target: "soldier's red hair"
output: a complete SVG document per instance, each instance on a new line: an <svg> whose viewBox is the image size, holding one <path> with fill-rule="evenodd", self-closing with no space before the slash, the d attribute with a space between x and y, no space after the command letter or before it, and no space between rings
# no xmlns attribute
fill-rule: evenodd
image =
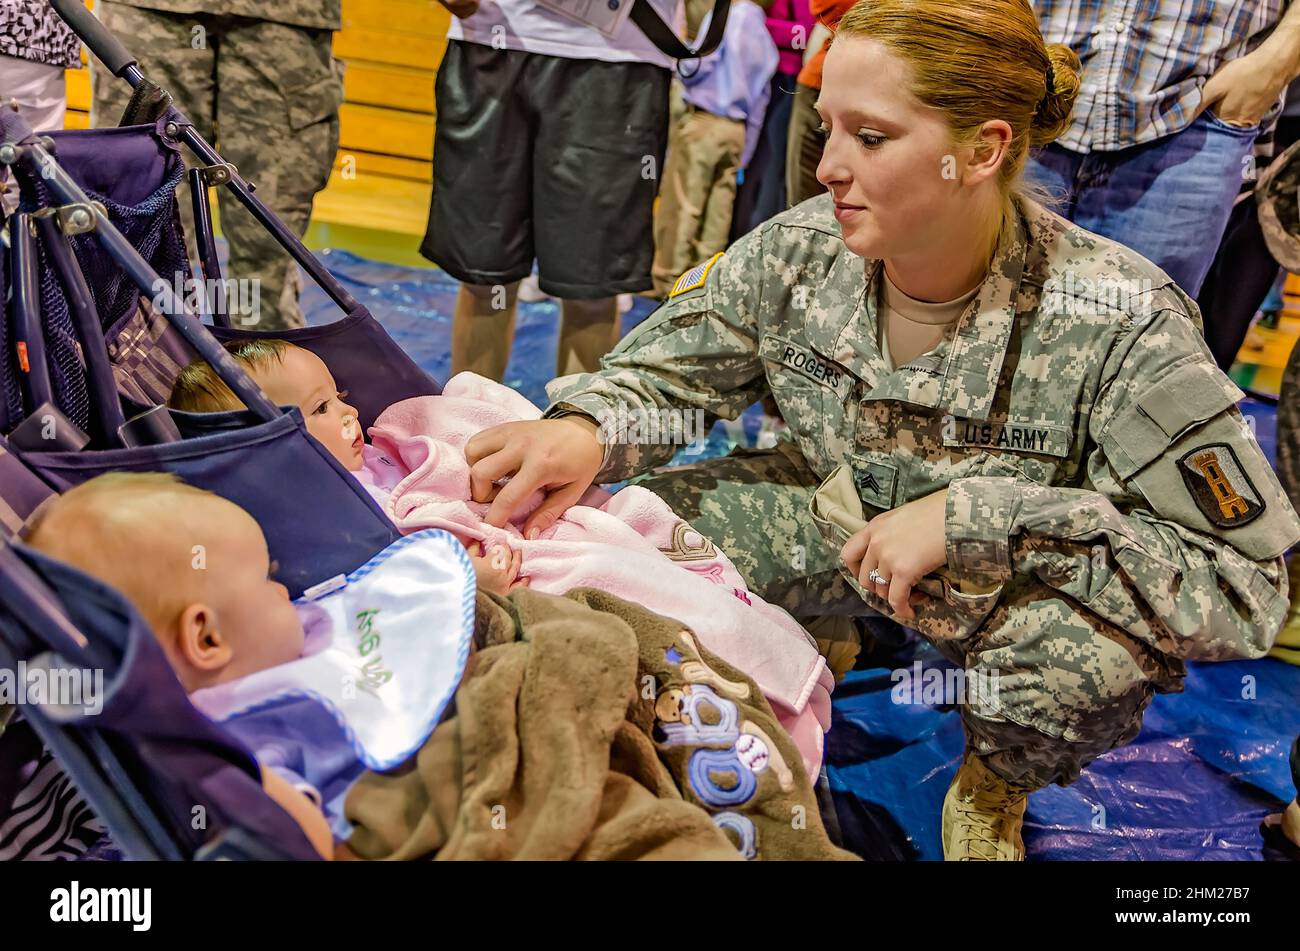
<svg viewBox="0 0 1300 951"><path fill-rule="evenodd" d="M859 37L877 41L906 62L912 71L911 93L922 103L945 113L957 147L978 146L980 129L986 121L1001 119L1011 126L1014 136L999 175L1007 212L1013 195L1026 190L1020 182L1029 148L1048 144L1068 130L1072 109L1080 87L1080 60L1070 48L1060 44L1045 44L1029 0L861 0L840 20L835 37Z"/></svg>

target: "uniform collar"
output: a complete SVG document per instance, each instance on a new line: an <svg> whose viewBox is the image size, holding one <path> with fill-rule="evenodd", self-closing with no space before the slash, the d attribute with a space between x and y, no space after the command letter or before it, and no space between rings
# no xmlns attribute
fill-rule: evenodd
<svg viewBox="0 0 1300 951"><path fill-rule="evenodd" d="M1021 207L1017 204L1011 227L1005 231L995 253L988 274L975 300L958 323L954 333L935 349L892 374L885 373L885 359L879 348L877 290L883 268L879 260L864 261L846 249L834 261L826 282L842 282L852 289L857 305L841 324L830 356L865 383L868 400L896 400L936 408L944 408L954 416L981 419L989 416L1014 329L1017 299L1029 244L1029 232Z"/></svg>
<svg viewBox="0 0 1300 951"><path fill-rule="evenodd" d="M960 320L948 357L941 404L955 416L982 419L987 418L993 403L1016 321L1016 305L1029 245L1028 227L1018 203L1013 210L1011 226L1005 230L975 303Z"/></svg>

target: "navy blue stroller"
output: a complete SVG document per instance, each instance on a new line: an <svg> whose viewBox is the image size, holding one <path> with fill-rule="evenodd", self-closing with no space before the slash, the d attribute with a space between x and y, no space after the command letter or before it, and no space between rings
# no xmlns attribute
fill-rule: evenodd
<svg viewBox="0 0 1300 951"><path fill-rule="evenodd" d="M24 703L21 727L30 728L65 769L127 858L154 860L207 859L315 859L316 853L294 821L263 793L258 765L249 752L191 707L151 631L121 595L80 572L24 548L0 541L0 667L49 683L86 683L74 705L46 690L43 702Z"/></svg>
<svg viewBox="0 0 1300 951"><path fill-rule="evenodd" d="M109 70L136 90L121 128L36 136L18 113L0 107L0 161L20 186L20 206L6 221L8 246L0 261L0 293L7 302L0 328L0 537L16 535L46 498L107 471L168 471L241 505L262 525L280 579L295 597L308 587L354 569L399 536L361 485L307 432L299 409L276 407L220 345L221 340L263 336L286 338L320 355L369 426L385 406L407 397L437 394L440 388L397 346L378 323L256 197L253 190L142 72L120 43L76 0L54 0L53 6ZM59 759L128 855L190 858L212 837L188 834L167 817L154 752L177 756L187 741L215 751L247 775L249 756L198 717L180 692L155 713L185 722L155 745L128 716L111 742L103 740L111 719L66 724L24 707L24 721ZM21 548L0 548L0 665L49 652L75 667L96 666L123 693L135 692L150 670L139 624L116 596ZM331 325L268 333L234 327L217 299L204 296L195 312L177 292L191 277L174 192L185 173L182 145L198 163L188 174L204 288L221 279L208 202L208 185L226 186L345 314ZM195 356L207 360L248 409L231 413L187 414L164 406L178 372ZM0 734L0 770L5 768L4 746L14 727ZM138 800L113 798L135 782Z"/></svg>

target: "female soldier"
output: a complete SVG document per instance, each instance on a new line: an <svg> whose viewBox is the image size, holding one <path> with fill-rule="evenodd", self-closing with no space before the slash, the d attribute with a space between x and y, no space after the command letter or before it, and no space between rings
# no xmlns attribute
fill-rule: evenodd
<svg viewBox="0 0 1300 951"><path fill-rule="evenodd" d="M1241 394L1217 369L1202 340L1197 308L1165 274L1130 250L1076 228L1026 197L1018 184L1028 147L1044 145L1066 128L1078 85L1078 59L1064 46L1045 47L1028 0L870 0L845 15L827 60L818 108L827 138L818 176L830 193L784 213L679 279L669 300L604 360L602 372L555 380L547 419L486 430L468 444L475 498L487 501L502 478L488 520L501 525L537 487L549 492L524 529L543 532L592 482L622 479L668 461L673 447L645 439L667 412L697 408L727 419L770 392L784 413L793 442L661 474L645 483L731 556L754 589L803 616L875 609L920 631L991 690L972 695L961 708L968 750L942 810L944 852L953 859L1020 859L1026 794L1053 782L1070 784L1089 761L1134 737L1153 691L1179 690L1184 660L1253 657L1267 651L1288 605L1282 553L1300 537L1300 523L1235 405ZM848 534L859 506L866 526Z"/></svg>

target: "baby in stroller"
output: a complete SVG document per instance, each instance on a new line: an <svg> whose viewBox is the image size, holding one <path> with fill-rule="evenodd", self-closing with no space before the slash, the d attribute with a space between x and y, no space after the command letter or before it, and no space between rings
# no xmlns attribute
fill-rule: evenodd
<svg viewBox="0 0 1300 951"><path fill-rule="evenodd" d="M304 628L284 586L270 579L274 569L261 528L243 509L211 493L184 484L169 474L111 474L97 477L55 499L32 524L27 544L113 586L130 601L153 631L187 693L228 682L300 657L304 649ZM327 858L334 854L330 829L317 805L274 770L262 764L264 790L298 822L317 851ZM195 570L198 550L202 555L204 570Z"/></svg>
<svg viewBox="0 0 1300 951"><path fill-rule="evenodd" d="M789 615L753 594L730 560L653 494L633 484L612 495L594 486L546 532L525 537L517 523L500 529L485 523L486 505L471 499L471 476L463 447L473 435L497 423L539 416L539 410L512 389L465 372L447 382L442 395L404 400L383 411L372 428L373 445L363 439L356 410L347 403L328 367L314 354L278 339L258 339L227 344L227 349L274 403L299 407L309 432L364 485L403 534L431 528L451 532L466 546L479 577L506 589L525 582L545 593L561 594L580 587L597 588L679 621L697 632L702 645L754 678L801 751L809 776L819 775L824 730L829 729L833 678L806 632ZM242 403L207 363L196 360L180 374L168 402L174 408L192 413L242 409Z"/></svg>
<svg viewBox="0 0 1300 951"><path fill-rule="evenodd" d="M405 473L393 460L364 441L357 410L346 402L348 392L340 391L326 364L312 352L279 339L254 339L226 345L273 402L299 407L309 433L355 476L381 506ZM184 369L174 385L168 405L178 410L201 413L243 409L243 404L205 361L195 360ZM480 586L502 596L516 586L529 584L526 578L519 577L520 553L500 545L485 551L477 541L462 537Z"/></svg>

